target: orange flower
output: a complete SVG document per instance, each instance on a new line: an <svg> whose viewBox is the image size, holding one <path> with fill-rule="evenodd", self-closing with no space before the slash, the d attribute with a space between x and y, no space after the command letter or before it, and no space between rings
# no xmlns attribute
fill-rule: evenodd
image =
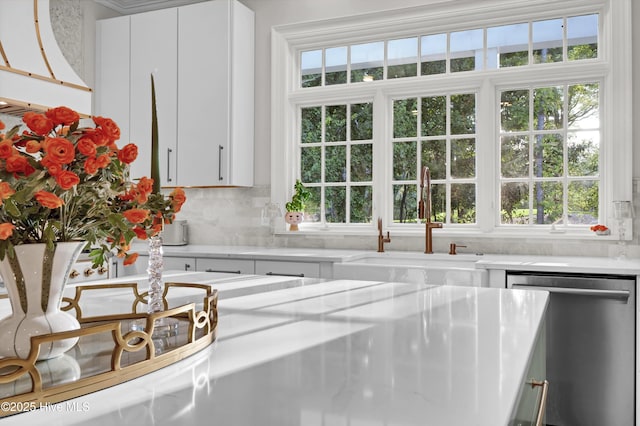
<svg viewBox="0 0 640 426"><path fill-rule="evenodd" d="M80 119L79 114L67 107L61 106L47 110L45 114L47 118L48 118L56 125L70 125L74 123Z"/></svg>
<svg viewBox="0 0 640 426"><path fill-rule="evenodd" d="M55 137L57 138L49 138L45 139L44 148L51 160L59 164L69 164L75 159L75 147L70 141L64 138Z"/></svg>
<svg viewBox="0 0 640 426"><path fill-rule="evenodd" d="M0 130L6 129L5 128L5 123L3 123L0 119Z"/></svg>
<svg viewBox="0 0 640 426"><path fill-rule="evenodd" d="M11 140L5 139L0 142L0 158L6 159L7 158L14 154L13 142Z"/></svg>
<svg viewBox="0 0 640 426"><path fill-rule="evenodd" d="M94 175L97 172L98 168L96 159L92 157L88 157L90 158L87 158L84 164L84 169L86 173L90 175Z"/></svg>
<svg viewBox="0 0 640 426"><path fill-rule="evenodd" d="M45 156L41 161L41 165L46 168L49 173L51 176L55 176L61 172L62 170L62 165L61 165L55 161L49 156Z"/></svg>
<svg viewBox="0 0 640 426"><path fill-rule="evenodd" d="M36 199L42 206L46 208L53 209L58 208L64 204L63 200L58 197L54 194L48 191L40 190L34 194Z"/></svg>
<svg viewBox="0 0 640 426"><path fill-rule="evenodd" d="M131 164L137 158L138 152L138 148L135 144L129 143L122 148L118 153L118 159L122 162L127 164Z"/></svg>
<svg viewBox="0 0 640 426"><path fill-rule="evenodd" d="M25 149L27 153L34 154L40 151L41 147L41 143L35 140L30 140L26 142Z"/></svg>
<svg viewBox="0 0 640 426"><path fill-rule="evenodd" d="M0 240L7 240L13 233L13 229L14 231L15 227L12 223L1 223L0 226Z"/></svg>
<svg viewBox="0 0 640 426"><path fill-rule="evenodd" d="M94 142L96 146L105 146L109 144L110 140L106 132L102 129L98 128L98 129L89 130L85 131L84 137L90 138Z"/></svg>
<svg viewBox="0 0 640 426"><path fill-rule="evenodd" d="M150 178L146 177L141 177L137 185L137 188L140 192L148 194L152 193L154 180Z"/></svg>
<svg viewBox="0 0 640 426"><path fill-rule="evenodd" d="M119 140L120 136L120 130L116 123L111 119L98 116L94 116L93 120L95 124L105 131L111 141Z"/></svg>
<svg viewBox="0 0 640 426"><path fill-rule="evenodd" d="M141 240L146 240L147 238L147 234L145 230L142 228L137 226L133 228L134 233L135 233L137 238Z"/></svg>
<svg viewBox="0 0 640 426"><path fill-rule="evenodd" d="M27 126L31 130L38 135L45 135L49 133L53 130L54 126L54 122L45 116L44 115L32 112L26 112L23 117L23 121Z"/></svg>
<svg viewBox="0 0 640 426"><path fill-rule="evenodd" d="M126 266L134 264L138 258L139 254L137 253L133 253L125 256L124 263L123 261L124 266Z"/></svg>
<svg viewBox="0 0 640 426"><path fill-rule="evenodd" d="M138 195L138 191L135 187L133 188L123 194L118 195L118 198L123 201L131 201L135 199Z"/></svg>
<svg viewBox="0 0 640 426"><path fill-rule="evenodd" d="M159 234L162 230L163 228L163 224L161 223L154 223L151 229L152 231L152 235L155 236Z"/></svg>
<svg viewBox="0 0 640 426"><path fill-rule="evenodd" d="M123 215L129 222L137 224L142 223L149 218L149 214L150 214L149 210L136 208L132 208L123 212Z"/></svg>
<svg viewBox="0 0 640 426"><path fill-rule="evenodd" d="M96 146L95 142L91 139L86 137L82 137L77 143L77 148L80 153L88 157L95 157L96 153Z"/></svg>
<svg viewBox="0 0 640 426"><path fill-rule="evenodd" d="M55 180L62 190L68 190L72 188L80 182L79 176L75 173L67 170L63 170L55 176Z"/></svg>
<svg viewBox="0 0 640 426"><path fill-rule="evenodd" d="M8 182L0 182L0 200L4 200L8 198L12 195L15 194L15 190L12 188Z"/></svg>
<svg viewBox="0 0 640 426"><path fill-rule="evenodd" d="M102 154L96 158L96 164L98 168L104 168L108 166L111 161L110 155L106 154Z"/></svg>
<svg viewBox="0 0 640 426"><path fill-rule="evenodd" d="M8 172L13 173L22 173L26 175L31 174L34 170L32 166L28 162L26 158L18 154L10 156L6 159L6 163L5 167Z"/></svg>
<svg viewBox="0 0 640 426"><path fill-rule="evenodd" d="M186 195L183 189L181 188L175 188L169 195L169 196L172 200L172 206L175 213L178 213L181 209L182 205L185 203L186 199Z"/></svg>

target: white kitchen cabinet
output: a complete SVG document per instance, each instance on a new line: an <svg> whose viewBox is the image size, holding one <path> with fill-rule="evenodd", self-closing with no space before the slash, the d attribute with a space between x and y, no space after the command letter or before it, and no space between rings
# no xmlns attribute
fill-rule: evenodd
<svg viewBox="0 0 640 426"><path fill-rule="evenodd" d="M151 96L150 75L154 73L158 119L159 154L161 185L165 187L184 186L253 186L254 100L254 13L236 0L215 0L196 4L98 21L97 34L95 114L113 118L121 128L121 145L130 141L138 145L138 159L131 166L131 178L150 176L151 158Z"/></svg>
<svg viewBox="0 0 640 426"><path fill-rule="evenodd" d="M130 42L130 16L114 18L96 21L96 84L94 98L94 115L110 117L119 125L121 133L121 142L130 140L129 124L130 110L129 102L130 96Z"/></svg>
<svg viewBox="0 0 640 426"><path fill-rule="evenodd" d="M180 270L190 272L196 270L196 259L191 257L174 257L165 255L163 258L163 270L167 271L172 270Z"/></svg>
<svg viewBox="0 0 640 426"><path fill-rule="evenodd" d="M132 265L124 266L124 258L113 258L113 265L112 263L113 272L112 276L117 277L122 277L146 273L148 265L148 256L144 255L139 255L138 259Z"/></svg>
<svg viewBox="0 0 640 426"><path fill-rule="evenodd" d="M263 260L255 260L255 273L258 275L280 275L285 276L308 277L317 278L321 277L321 269L319 263L305 262L277 261Z"/></svg>
<svg viewBox="0 0 640 426"><path fill-rule="evenodd" d="M175 161L177 125L176 119L177 99L176 89L177 83L177 9L173 8L97 21L95 115L112 118L121 129L120 147L130 142L138 145L138 158L131 166L131 177L135 179L144 176L150 177L151 157L151 74L154 74L158 120L159 157L161 168L161 186L175 185L176 165Z"/></svg>
<svg viewBox="0 0 640 426"><path fill-rule="evenodd" d="M242 259L220 258L196 258L196 271L203 272L235 273L240 274L254 274L255 269L254 264L254 260Z"/></svg>
<svg viewBox="0 0 640 426"><path fill-rule="evenodd" d="M176 136L178 132L176 120L177 108L176 82L177 78L177 10L173 8L131 15L130 42L131 55L130 70L130 141L138 145L138 159L132 164L131 175L133 179L145 176L149 177L151 173L151 131L152 127L151 114L152 110L151 97L151 73L154 75L158 124L159 157L161 186L174 186L176 173L175 154L177 150Z"/></svg>
<svg viewBox="0 0 640 426"><path fill-rule="evenodd" d="M536 425L541 406L546 404L547 387L551 385L546 380L546 335L545 326L543 323L540 328L541 330L530 358L527 373L521 386L520 392L515 411L511 420L510 425L519 426Z"/></svg>
<svg viewBox="0 0 640 426"><path fill-rule="evenodd" d="M182 186L214 185L253 186L254 96L254 13L236 0L217 0L180 7L178 13L178 154L178 184Z"/></svg>

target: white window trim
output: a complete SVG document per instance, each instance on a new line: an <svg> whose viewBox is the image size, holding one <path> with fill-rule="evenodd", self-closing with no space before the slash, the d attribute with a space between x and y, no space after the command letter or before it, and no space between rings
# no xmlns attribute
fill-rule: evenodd
<svg viewBox="0 0 640 426"><path fill-rule="evenodd" d="M600 52L599 66L604 74L604 92L601 108L603 140L617 143L606 143L601 153L603 196L600 201L608 226L615 227L612 217L612 201L632 199L632 94L630 89L632 80L631 9L632 0L499 0L479 2L463 0L457 2L400 9L321 21L276 26L272 29L271 94L271 201L283 206L291 196L294 182L299 173L296 153L296 102L314 93L319 101L340 100L340 86L299 89L298 52L323 46L344 44L344 39L362 42L420 34L427 28L432 32L477 28L513 20L514 16L540 19L598 11L601 15L599 48ZM594 239L594 234L584 230L559 234L529 229L507 229L496 227L492 208L481 208L481 202L495 204L498 179L488 174L478 175L477 226L472 228L447 226L440 232L446 234L505 238L563 238ZM371 225L330 228L311 227L288 235L331 234L369 235L377 231L375 221ZM376 82L379 88L372 90L366 83L350 88L350 96L372 97L383 101L385 83ZM373 216L392 217L387 191L375 191ZM491 123L477 135L489 131L495 138L494 114L478 108L478 123ZM386 120L377 119L386 112L374 106L374 135L385 135L388 130ZM392 227L396 235L418 235L424 233L423 226L393 228L391 222L384 227ZM479 165L493 164L497 171L497 153L479 151L477 160ZM387 181L389 170L377 166L373 184L376 188L380 180ZM494 88L486 83L479 88L483 94L495 97ZM385 154L383 144L374 144L374 158ZM558 78L566 78L568 64L558 69ZM501 86L508 82L497 70L496 78ZM399 80L392 81L395 95L403 83ZM576 77L583 77L582 66L575 64ZM626 234L628 239L632 238L630 220ZM285 232L285 223L276 232ZM616 238L617 230L613 229L611 239ZM475 76L464 73L471 81ZM415 88L406 91L415 95ZM546 72L545 80L552 77Z"/></svg>

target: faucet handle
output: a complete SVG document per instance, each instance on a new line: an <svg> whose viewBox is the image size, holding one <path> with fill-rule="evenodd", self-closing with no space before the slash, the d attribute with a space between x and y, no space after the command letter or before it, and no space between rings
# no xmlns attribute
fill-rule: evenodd
<svg viewBox="0 0 640 426"><path fill-rule="evenodd" d="M449 255L455 255L457 254L456 249L459 248L467 248L467 246L465 245L458 245L454 243L450 243Z"/></svg>

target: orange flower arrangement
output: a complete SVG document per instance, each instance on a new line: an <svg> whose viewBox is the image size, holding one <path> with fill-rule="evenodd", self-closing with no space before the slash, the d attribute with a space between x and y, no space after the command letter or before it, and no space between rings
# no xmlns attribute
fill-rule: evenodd
<svg viewBox="0 0 640 426"><path fill-rule="evenodd" d="M128 180L129 165L137 158L138 148L132 142L119 149L116 143L121 133L116 123L109 118L93 117L94 127L79 127L80 118L78 113L62 105L42 113L28 112L22 117L27 129L20 133L18 125L6 133L0 133L0 260L6 255L13 256L15 244L42 243L52 244L56 242L85 240L91 249L90 255L95 266L103 264L109 252L115 251L117 255L125 258L125 264L131 264L138 258L137 253L129 253L130 242L134 237L145 239L161 231L163 223L170 223L185 201L184 191L179 187L165 197L150 178L144 177L136 183ZM0 132L6 128L0 120Z"/></svg>
<svg viewBox="0 0 640 426"><path fill-rule="evenodd" d="M601 224L597 224L590 227L590 230L597 233L602 234L607 233L608 230L609 232L609 228L606 226Z"/></svg>

